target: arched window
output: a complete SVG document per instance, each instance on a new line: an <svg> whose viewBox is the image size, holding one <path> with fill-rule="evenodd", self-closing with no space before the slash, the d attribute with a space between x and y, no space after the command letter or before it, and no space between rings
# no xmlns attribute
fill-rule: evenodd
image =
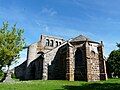
<svg viewBox="0 0 120 90"><path fill-rule="evenodd" d="M50 46L51 46L55 45L53 44L53 40L50 40Z"/></svg>
<svg viewBox="0 0 120 90"><path fill-rule="evenodd" d="M59 45L61 45L61 42L59 42Z"/></svg>
<svg viewBox="0 0 120 90"><path fill-rule="evenodd" d="M91 57L95 57L95 52L93 51L91 51Z"/></svg>
<svg viewBox="0 0 120 90"><path fill-rule="evenodd" d="M46 46L49 46L49 41L50 40L46 39Z"/></svg>
<svg viewBox="0 0 120 90"><path fill-rule="evenodd" d="M56 48L58 45L58 41L56 41Z"/></svg>
<svg viewBox="0 0 120 90"><path fill-rule="evenodd" d="M86 76L85 67L85 61L84 56L83 58L84 52L80 49L78 47L75 53L75 68L74 79L77 80L86 80Z"/></svg>

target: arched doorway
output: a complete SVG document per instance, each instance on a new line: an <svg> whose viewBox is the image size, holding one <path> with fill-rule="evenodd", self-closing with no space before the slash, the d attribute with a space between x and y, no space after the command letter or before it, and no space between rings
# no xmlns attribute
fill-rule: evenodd
<svg viewBox="0 0 120 90"><path fill-rule="evenodd" d="M75 53L75 65L74 78L76 81L81 81L79 80L85 81L86 79L86 74L85 65L85 61L84 52L82 52L82 49L81 51L78 47Z"/></svg>

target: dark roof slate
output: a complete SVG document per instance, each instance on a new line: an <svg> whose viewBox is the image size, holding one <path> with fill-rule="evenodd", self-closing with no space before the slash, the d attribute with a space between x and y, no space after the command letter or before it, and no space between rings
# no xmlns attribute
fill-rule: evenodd
<svg viewBox="0 0 120 90"><path fill-rule="evenodd" d="M80 35L76 37L71 40L70 42L74 42L83 41L93 41L91 39L86 37L87 36Z"/></svg>

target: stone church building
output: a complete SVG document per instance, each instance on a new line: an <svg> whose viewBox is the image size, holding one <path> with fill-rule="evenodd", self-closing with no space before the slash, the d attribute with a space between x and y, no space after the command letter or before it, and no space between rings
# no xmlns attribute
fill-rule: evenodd
<svg viewBox="0 0 120 90"><path fill-rule="evenodd" d="M15 75L22 80L64 80L75 81L73 80L82 81L90 81L103 80L107 80L106 67L104 59L103 50L103 43L101 42L96 42L82 35L80 35L74 38L70 39L66 41L64 39L51 36L41 35L41 40L28 46L27 59L27 60L20 65L15 68Z"/></svg>

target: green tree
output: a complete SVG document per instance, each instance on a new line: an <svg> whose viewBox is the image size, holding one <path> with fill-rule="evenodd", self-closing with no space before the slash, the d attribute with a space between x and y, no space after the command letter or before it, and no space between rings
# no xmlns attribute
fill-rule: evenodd
<svg viewBox="0 0 120 90"><path fill-rule="evenodd" d="M117 46L119 49L120 51L120 44L118 43L117 42Z"/></svg>
<svg viewBox="0 0 120 90"><path fill-rule="evenodd" d="M110 54L107 61L107 72L110 77L111 77L112 72L114 75L115 76L116 76L120 77L120 49L116 50L113 50ZM120 44L117 44L117 46L118 48Z"/></svg>
<svg viewBox="0 0 120 90"><path fill-rule="evenodd" d="M10 31L9 28L10 30L9 26L8 21L7 23L3 23L3 26L0 30L0 69L6 65L8 65L8 67L13 63L11 62L16 62L20 57L20 51L22 51L22 50L25 45L25 39L23 37L23 32L25 32L21 29L16 29L16 23L11 29Z"/></svg>

